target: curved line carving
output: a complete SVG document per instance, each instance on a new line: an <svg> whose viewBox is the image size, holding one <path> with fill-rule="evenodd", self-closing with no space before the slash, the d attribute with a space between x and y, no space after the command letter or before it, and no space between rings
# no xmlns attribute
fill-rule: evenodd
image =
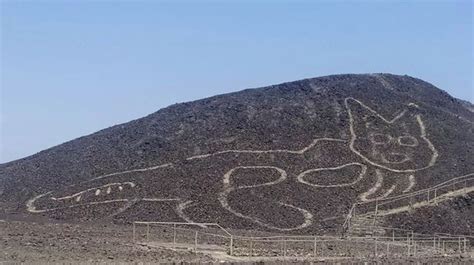
<svg viewBox="0 0 474 265"><path fill-rule="evenodd" d="M362 164L358 163L353 162L355 163L350 163L342 165L337 167L327 168L320 168L307 170L301 173L297 176L297 180L301 183L311 186L316 187L342 187L351 186L362 180L365 175L368 167ZM351 165L356 165L361 167L361 170L357 179L352 182L343 184L326 185L322 185L311 183L305 180L304 177L309 173L321 171L333 171L338 170Z"/></svg>
<svg viewBox="0 0 474 265"><path fill-rule="evenodd" d="M229 204L227 199L229 194L233 191L240 189L249 189L257 187L268 186L274 185L282 182L287 179L287 173L282 169L277 167L271 166L240 166L230 170L224 175L223 180L223 191L219 194L218 199L224 209L239 217L249 220L262 226L272 229L283 231L288 231L300 229L310 226L312 223L313 215L308 211L304 209L288 204L280 202L277 202L279 205L292 208L298 210L302 214L304 218L304 222L297 227L287 228L283 228L270 225L264 222L257 218L251 217L236 211ZM243 185L235 187L232 186L231 176L234 171L238 169L260 169L263 168L267 168L275 170L281 175L277 180L261 184L253 185Z"/></svg>
<svg viewBox="0 0 474 265"><path fill-rule="evenodd" d="M415 115L418 124L420 128L420 137L425 141L432 152L432 156L428 165L422 168L401 170L391 168L372 161L363 155L354 148L354 143L357 138L354 127L354 119L353 114L349 105L349 101L354 101L365 109L385 122L391 124L398 120L407 113L407 108L390 120L384 117L360 101L351 97L347 97L344 101L349 120L349 129L351 136L349 140L330 138L314 138L310 144L303 148L298 150L281 149L269 150L225 150L212 153L197 155L186 158L186 160L197 160L211 157L223 154L235 153L246 154L269 154L276 153L303 154L315 146L322 141L347 142L349 147L347 151L353 153L362 158L364 164L354 162L334 167L309 169L297 175L296 180L299 182L310 186L328 188L350 186L359 182L366 174L368 164L377 167L377 180L373 187L358 196L363 201L369 201L368 197L375 193L382 187L383 181L383 177L379 169L384 169L393 172L404 173L409 172L413 172L431 167L435 164L439 155L435 147L427 137L426 132L426 128L420 115ZM281 202L275 202L284 207L289 207L296 210L302 214L304 218L304 222L297 227L289 228L276 227L268 224L257 218L250 217L236 211L229 206L227 199L228 195L233 191L239 189L249 189L258 187L275 185L287 179L287 175L286 171L280 168L269 166L240 166L229 170L222 176L223 188L217 198L223 208L237 216L251 221L268 228L284 231L299 229L312 225L313 215L309 211L292 205ZM193 221L183 212L192 205L192 201L185 201L181 198L134 198L110 200L71 205L70 206L47 209L37 209L34 202L53 193L52 191L39 195L27 201L26 206L28 211L34 213L39 213L70 208L87 205L102 204L117 202L123 202L127 203L128 207L122 207L124 210L138 201L156 202L175 201L179 203L175 209L179 216L189 222ZM349 183L330 185L320 185L308 182L304 177L309 173L326 170L337 170L350 165L357 165L361 167L361 171L357 179ZM233 186L231 176L234 171L240 169L257 169L259 168L269 168L278 171L281 176L276 180L262 184ZM119 175L157 170L173 166L175 163L167 163L148 167L126 170L112 173L104 174L80 183L68 186L71 187L101 179ZM62 200L74 198L79 198L85 192L90 191L97 188L90 188L74 194L59 198L54 198L54 200ZM402 192L407 192L411 190L415 184L415 180L412 174L409 179L409 186ZM389 196L395 189L394 185L378 198L383 198ZM108 189L118 183L109 183L98 188L107 188L107 194L109 194ZM125 182L123 183L131 183L133 189L135 184L131 182Z"/></svg>
<svg viewBox="0 0 474 265"><path fill-rule="evenodd" d="M402 193L406 193L412 190L413 186L414 187L416 183L415 177L413 175L409 175L409 178L408 176L409 183L406 189L403 190Z"/></svg>
<svg viewBox="0 0 474 265"><path fill-rule="evenodd" d="M433 154L428 165L424 167L416 169L407 169L403 170L395 169L382 165L378 163L374 162L362 154L354 148L354 144L357 137L354 127L354 118L350 107L348 102L351 100L355 102L379 118L386 123L391 124L402 117L407 111L406 109L392 119L390 121L360 101L353 98L349 97L345 99L346 110L347 109L349 117L349 126L351 137L349 144L349 149L363 159L368 163L374 166L388 170L393 172L404 173L410 172L414 172L428 168L434 165L439 155L433 144L431 142L426 136L426 128L422 120L420 115L415 115L418 124L420 128L420 135L423 140L427 143L429 148Z"/></svg>

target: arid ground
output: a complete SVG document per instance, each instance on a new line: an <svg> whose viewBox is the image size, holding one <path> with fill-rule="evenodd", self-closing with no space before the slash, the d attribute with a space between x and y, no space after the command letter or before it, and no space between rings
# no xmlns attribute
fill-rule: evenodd
<svg viewBox="0 0 474 265"><path fill-rule="evenodd" d="M0 220L0 264L35 263L88 264L92 263L105 264L130 263L134 264L159 263L217 263L223 262L254 263L258 262L273 263L299 262L304 263L313 262L328 263L340 263L363 262L362 260L353 260L345 258L328 258L322 257L308 260L291 258L284 259L280 257L267 258L261 257L233 257L220 253L195 253L191 250L174 250L170 247L152 247L141 244L134 244L132 240L132 229L130 225L123 225L92 223L73 224L69 223L53 223L40 220L34 221L18 220ZM434 262L456 264L472 264L474 257L473 253L463 256L452 256L433 258L416 258L408 257L403 260L388 260L383 257L378 258L380 262L387 263L402 264L419 262L432 264ZM376 260L363 260L373 262Z"/></svg>

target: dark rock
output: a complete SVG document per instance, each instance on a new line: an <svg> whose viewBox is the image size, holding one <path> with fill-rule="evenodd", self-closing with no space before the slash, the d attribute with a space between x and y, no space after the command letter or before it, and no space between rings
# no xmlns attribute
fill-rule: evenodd
<svg viewBox="0 0 474 265"><path fill-rule="evenodd" d="M360 199L360 195L374 186L378 174L382 174L384 179L382 186L373 196L379 196L394 184L396 188L390 196L400 194L408 184L408 175L414 174L416 182L413 191L429 187L459 176L474 172L474 117L472 104L458 100L430 84L416 78L388 74L366 75L349 74L320 77L221 95L196 101L172 105L140 119L114 126L68 142L16 161L0 165L0 204L5 212L27 212L28 199L43 195L29 204L31 210L47 210L39 213L29 213L32 219L44 215L57 220L93 222L98 219L126 223L135 220L184 221L179 214L178 206L191 219L197 222L216 222L227 227L275 230L275 228L303 228L292 231L304 233L320 233L338 229L352 204ZM460 211L472 208L472 199L456 202L451 205L454 210L442 211L442 216L449 212L450 222L443 224L445 231L456 231L456 223L468 220L466 224L472 226L474 211ZM352 113L358 140L351 145L350 113ZM224 152L226 150L281 150L272 153ZM229 184L233 186L226 191L223 177L234 168ZM306 226L301 208L312 214L312 224ZM408 218L420 219L429 216L415 209ZM321 141L311 145L317 138L333 138L341 141ZM186 158L217 152L222 152L190 160ZM223 199L230 206L236 215L223 207ZM282 175L275 168L284 170L286 178L279 180ZM362 168L367 166L365 174L359 179ZM302 179L298 178L303 172L308 172ZM438 157L430 146L428 140L436 150ZM158 199L178 199L164 202ZM400 118L388 122L401 114Z"/></svg>

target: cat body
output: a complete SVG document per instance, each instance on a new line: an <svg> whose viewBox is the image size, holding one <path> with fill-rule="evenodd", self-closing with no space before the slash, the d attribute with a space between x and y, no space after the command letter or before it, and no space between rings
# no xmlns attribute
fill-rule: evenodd
<svg viewBox="0 0 474 265"><path fill-rule="evenodd" d="M357 99L345 98L345 105L349 118L350 139L316 138L301 149L293 150L224 150L213 153L194 156L172 163L102 175L88 181L67 187L61 190L38 195L27 202L27 209L31 212L73 212L78 209L86 209L96 205L110 205L109 216L121 215L126 211L127 215L141 216L148 209L147 217L157 221L165 209L173 208L178 217L189 222L239 222L251 226L256 224L266 228L284 231L308 228L316 223L345 214L353 202L380 199L409 192L416 187L415 173L434 165L439 155L428 138L422 118L417 112L415 105L407 106L391 119L387 119Z"/></svg>

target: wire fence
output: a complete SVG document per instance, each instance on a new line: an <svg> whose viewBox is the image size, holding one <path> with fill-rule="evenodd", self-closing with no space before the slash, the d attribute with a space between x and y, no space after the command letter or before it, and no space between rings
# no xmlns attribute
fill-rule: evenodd
<svg viewBox="0 0 474 265"><path fill-rule="evenodd" d="M391 197L364 202L355 203L350 210L343 225L343 234L350 230L358 224L354 220L366 219L362 222L368 225L370 221L372 226L376 226L378 218L391 214L407 211L419 207L431 204L436 204L439 202L451 197L465 194L474 190L474 173L473 173L446 181L430 188L398 196Z"/></svg>
<svg viewBox="0 0 474 265"><path fill-rule="evenodd" d="M394 233L390 236L356 237L314 236L293 236L285 235L263 236L241 236L231 232L215 223L191 223L169 222L133 222L133 241L140 244L199 252L204 252L208 251L219 252L232 256L249 257L295 257L304 258L333 257L372 258L386 257L399 258L408 256L434 256L444 254L458 254L465 253L470 249L465 236L437 235L427 235L404 231L403 229L393 229Z"/></svg>
<svg viewBox="0 0 474 265"><path fill-rule="evenodd" d="M171 222L143 222L137 221L132 224L132 230L133 242L144 243L152 243L158 246L163 246L170 247L174 249L185 249L197 251L210 250L223 251L230 248L231 240L232 235L225 229L215 223L193 223Z"/></svg>
<svg viewBox="0 0 474 265"><path fill-rule="evenodd" d="M215 223L154 222L145 222L137 221L132 224L133 242L153 246L196 251L208 251L221 252L231 256L262 257L304 257L308 258L327 257L377 258L382 257L433 256L444 254L460 254L469 252L474 238L473 236L442 234L421 234L405 229L377 226L377 218L390 214L407 210L430 203L436 203L445 199L450 196L456 196L467 192L467 190L474 189L474 174L469 174L440 184L427 189L399 196L354 204L347 215L343 226L344 232L343 237L329 236L294 236L245 231L241 233L237 231L230 231Z"/></svg>

